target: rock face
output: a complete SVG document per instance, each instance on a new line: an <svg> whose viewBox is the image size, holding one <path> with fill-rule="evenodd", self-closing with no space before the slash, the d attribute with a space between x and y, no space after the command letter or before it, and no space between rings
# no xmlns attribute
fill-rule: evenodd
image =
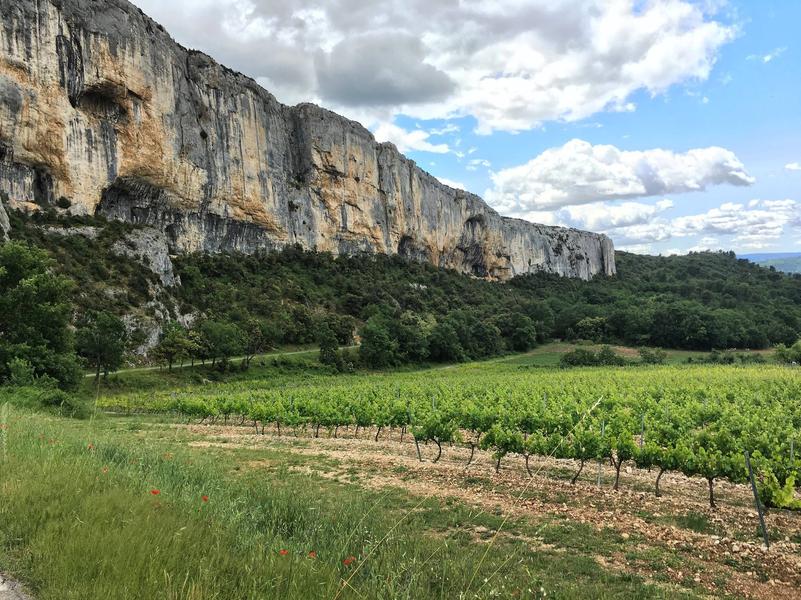
<svg viewBox="0 0 801 600"><path fill-rule="evenodd" d="M2 200L0 200L0 241L8 241L8 233L10 230L10 224L8 216L4 208Z"/></svg>
<svg viewBox="0 0 801 600"><path fill-rule="evenodd" d="M137 229L126 235L124 239L114 244L112 251L116 254L127 256L138 261L158 276L163 286L170 287L180 284L180 278L175 275L169 253L167 239L161 231L147 227L141 229Z"/></svg>
<svg viewBox="0 0 801 600"><path fill-rule="evenodd" d="M400 154L392 144L377 144L371 134L359 124L313 105L284 106L253 81L216 63L206 55L182 48L159 26L126 0L17 0L0 2L0 186L12 207L33 209L58 203L76 214L96 213L159 229L167 236L171 252L257 251L293 244L337 254L363 251L393 253L482 276L504 279L527 272L544 271L585 278L615 272L613 242L603 235L538 225L499 216L477 196L445 186Z"/></svg>

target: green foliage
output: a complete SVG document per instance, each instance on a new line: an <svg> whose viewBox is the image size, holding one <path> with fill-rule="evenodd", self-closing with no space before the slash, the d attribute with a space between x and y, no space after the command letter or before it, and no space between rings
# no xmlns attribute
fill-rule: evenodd
<svg viewBox="0 0 801 600"><path fill-rule="evenodd" d="M376 316L368 320L361 332L361 344L359 348L360 360L369 367L378 368L388 367L396 364L398 357L398 342L392 338L387 323L382 317Z"/></svg>
<svg viewBox="0 0 801 600"><path fill-rule="evenodd" d="M610 346L603 346L597 353L587 348L579 347L572 351L563 354L560 358L560 366L564 368L584 366L624 366L628 363L626 359L616 354Z"/></svg>
<svg viewBox="0 0 801 600"><path fill-rule="evenodd" d="M788 364L794 364L798 365L801 364L801 338L789 347L783 344L779 344L776 348L776 357L778 361Z"/></svg>
<svg viewBox="0 0 801 600"><path fill-rule="evenodd" d="M658 348L654 349L646 348L640 348L639 351L640 359L643 364L660 365L666 362L668 355L664 350Z"/></svg>
<svg viewBox="0 0 801 600"><path fill-rule="evenodd" d="M79 381L80 371L73 349L73 337L69 329L71 310L69 299L73 284L66 278L52 273L53 263L45 251L17 242L10 242L0 246L0 314L4 315L0 322L0 381L7 380L11 375L9 366L14 358L27 361L36 376L46 375L55 379L65 388L74 387Z"/></svg>
<svg viewBox="0 0 801 600"><path fill-rule="evenodd" d="M121 319L107 312L89 313L84 319L76 334L76 345L78 353L86 362L89 366L95 369L96 379L100 377L101 371L107 375L109 371L117 370L123 363L123 358L126 347L127 335L127 330Z"/></svg>
<svg viewBox="0 0 801 600"><path fill-rule="evenodd" d="M234 323L212 320L204 320L196 327L200 332L204 349L214 365L218 361L225 362L232 357L241 354L245 347L245 336L240 328Z"/></svg>
<svg viewBox="0 0 801 600"><path fill-rule="evenodd" d="M198 333L192 337L178 322L171 321L164 326L160 340L153 353L155 357L165 362L171 371L174 364L177 360L186 359L199 353L201 349L202 340L202 336Z"/></svg>
<svg viewBox="0 0 801 600"><path fill-rule="evenodd" d="M339 350L339 341L331 328L327 323L323 323L320 328L318 338L320 350L319 359L322 364L333 367L335 370L340 371L344 370L344 362Z"/></svg>

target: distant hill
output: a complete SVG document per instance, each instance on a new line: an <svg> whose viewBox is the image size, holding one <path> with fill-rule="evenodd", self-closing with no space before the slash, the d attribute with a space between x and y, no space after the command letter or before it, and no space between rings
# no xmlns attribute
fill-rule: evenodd
<svg viewBox="0 0 801 600"><path fill-rule="evenodd" d="M765 267L773 267L777 270L788 273L801 273L801 251L794 253L761 253L742 255L740 257Z"/></svg>

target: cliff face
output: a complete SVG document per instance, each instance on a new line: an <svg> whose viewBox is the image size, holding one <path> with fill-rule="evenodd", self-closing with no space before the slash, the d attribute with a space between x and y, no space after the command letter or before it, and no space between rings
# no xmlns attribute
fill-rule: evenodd
<svg viewBox="0 0 801 600"><path fill-rule="evenodd" d="M166 234L172 252L273 249L292 244L337 254L361 251L393 253L478 275L503 279L538 270L585 278L615 272L613 245L606 236L503 218L474 195L445 186L400 154L392 144L380 144L360 125L314 105L284 106L255 82L214 62L208 56L182 48L158 25L125 0L16 0L0 2L0 194L11 207L68 206L72 214L96 213L159 229Z"/></svg>

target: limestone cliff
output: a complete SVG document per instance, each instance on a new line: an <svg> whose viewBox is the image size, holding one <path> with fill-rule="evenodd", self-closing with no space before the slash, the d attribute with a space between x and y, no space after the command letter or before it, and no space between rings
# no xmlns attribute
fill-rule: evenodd
<svg viewBox="0 0 801 600"><path fill-rule="evenodd" d="M501 278L539 270L584 278L615 272L613 245L606 236L503 218L474 195L446 187L400 154L392 144L379 144L361 125L313 105L285 106L250 79L227 69L203 54L182 48L158 25L125 0L0 0L0 188L11 207L31 209L58 204L74 213L96 213L160 229L166 234L172 252L273 249L289 244L335 253L370 252L396 253L482 276Z"/></svg>

